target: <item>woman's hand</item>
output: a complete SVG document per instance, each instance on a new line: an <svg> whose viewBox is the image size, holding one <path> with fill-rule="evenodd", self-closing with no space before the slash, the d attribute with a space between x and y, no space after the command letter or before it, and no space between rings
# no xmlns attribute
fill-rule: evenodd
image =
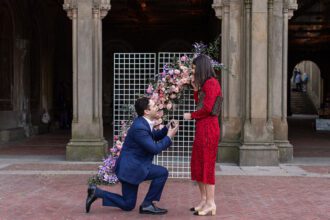
<svg viewBox="0 0 330 220"><path fill-rule="evenodd" d="M184 113L183 118L186 120L191 120L191 113Z"/></svg>

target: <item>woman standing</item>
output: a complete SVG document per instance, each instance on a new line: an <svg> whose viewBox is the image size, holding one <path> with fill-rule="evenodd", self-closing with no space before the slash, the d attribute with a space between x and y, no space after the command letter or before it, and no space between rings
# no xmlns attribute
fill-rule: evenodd
<svg viewBox="0 0 330 220"><path fill-rule="evenodd" d="M216 77L209 57L205 55L200 55L193 60L193 77L191 82L194 92L194 98L197 105L196 111L191 113L184 113L184 119L187 120L196 119L196 125L195 138L193 144L191 162L191 179L197 181L201 196L201 200L199 204L191 209L195 215L216 215L216 205L214 200L215 184L215 165L216 157L220 135L220 130L218 116L221 110L222 94L220 85Z"/></svg>

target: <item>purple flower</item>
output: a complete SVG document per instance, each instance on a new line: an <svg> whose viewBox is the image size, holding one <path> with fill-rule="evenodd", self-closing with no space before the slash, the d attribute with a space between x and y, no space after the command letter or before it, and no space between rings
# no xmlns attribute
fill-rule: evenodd
<svg viewBox="0 0 330 220"><path fill-rule="evenodd" d="M202 42L198 43L197 42L193 44L194 50L195 53L200 54L204 53L207 48L207 46L203 43Z"/></svg>

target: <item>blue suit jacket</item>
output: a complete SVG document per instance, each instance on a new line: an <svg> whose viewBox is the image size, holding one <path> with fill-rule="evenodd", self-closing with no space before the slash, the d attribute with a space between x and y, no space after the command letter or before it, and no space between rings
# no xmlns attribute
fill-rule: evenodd
<svg viewBox="0 0 330 220"><path fill-rule="evenodd" d="M119 180L122 181L137 185L144 181L147 176L149 172L149 168L152 164L153 157L158 154L165 149L169 147L172 143L171 139L167 135L168 130L166 126L162 129L157 131L155 130L151 130L149 125L147 121L142 117L137 117L129 129L122 148L121 153L119 157L116 162L115 172Z"/></svg>

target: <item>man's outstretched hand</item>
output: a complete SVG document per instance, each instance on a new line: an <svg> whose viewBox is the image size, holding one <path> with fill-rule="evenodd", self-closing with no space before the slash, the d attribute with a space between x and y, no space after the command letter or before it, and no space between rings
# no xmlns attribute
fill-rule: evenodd
<svg viewBox="0 0 330 220"><path fill-rule="evenodd" d="M178 130L179 126L179 125L178 121L172 119L169 123L167 135L168 136L172 139L176 134Z"/></svg>

